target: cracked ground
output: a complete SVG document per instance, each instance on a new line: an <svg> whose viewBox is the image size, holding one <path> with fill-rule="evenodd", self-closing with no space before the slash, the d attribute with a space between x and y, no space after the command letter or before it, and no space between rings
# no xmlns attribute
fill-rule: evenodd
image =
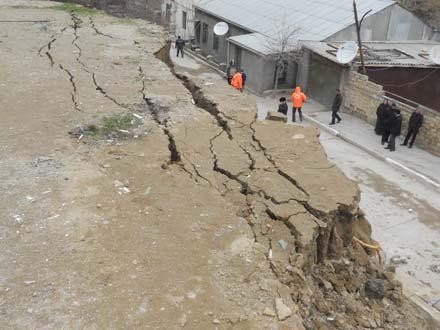
<svg viewBox="0 0 440 330"><path fill-rule="evenodd" d="M172 65L165 33L158 27L139 20L118 19L98 12L75 13L62 11L57 3L7 0L1 3L0 122L0 187L2 191L0 225L0 328L5 329L54 328L231 329L345 329L376 328L423 329L427 325L401 297L401 289L391 273L378 268L364 249L352 241L354 235L372 245L371 230L358 207L359 192L356 184L345 177L340 170L328 161L319 142L318 129L256 121L256 105L251 96L237 93L225 84L212 86ZM85 125L100 126L105 118L123 115L142 121L133 131L124 130L108 135L73 133L74 129ZM383 280L387 291L383 300L368 299L364 294L366 281L371 278ZM283 318L275 299L281 300L289 315Z"/></svg>

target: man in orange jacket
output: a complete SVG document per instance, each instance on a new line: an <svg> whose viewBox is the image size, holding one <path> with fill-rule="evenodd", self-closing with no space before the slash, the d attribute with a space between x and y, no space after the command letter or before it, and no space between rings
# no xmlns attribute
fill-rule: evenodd
<svg viewBox="0 0 440 330"><path fill-rule="evenodd" d="M293 122L296 122L296 111L300 112L299 113L300 122L302 122L302 109L303 105L307 100L307 98L305 94L301 92L301 87L297 86L291 96L291 101L292 99L293 106L292 110L293 114L292 118Z"/></svg>
<svg viewBox="0 0 440 330"><path fill-rule="evenodd" d="M243 88L243 79L242 75L240 71L236 72L232 78L231 83L232 86L241 92L242 92Z"/></svg>

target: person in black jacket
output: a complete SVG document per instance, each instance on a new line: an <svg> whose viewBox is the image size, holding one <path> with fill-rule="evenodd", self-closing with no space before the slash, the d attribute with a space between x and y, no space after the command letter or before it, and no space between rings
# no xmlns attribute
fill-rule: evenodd
<svg viewBox="0 0 440 330"><path fill-rule="evenodd" d="M377 118L376 124L375 127L375 131L377 135L382 135L384 132L384 124L385 114L390 106L388 102L389 101L385 99L378 107L376 112Z"/></svg>
<svg viewBox="0 0 440 330"><path fill-rule="evenodd" d="M388 146L384 149L388 149L392 152L395 151L395 141L396 137L400 136L401 132L402 122L402 117L400 109L396 108L394 108L394 116L392 119L391 123L390 136L390 140Z"/></svg>
<svg viewBox="0 0 440 330"><path fill-rule="evenodd" d="M184 50L185 42L179 35L175 43L175 47L177 48L177 57L179 56L179 52L180 53L183 59L184 55Z"/></svg>
<svg viewBox="0 0 440 330"><path fill-rule="evenodd" d="M334 125L335 123L336 118L338 123L342 120L338 113L340 109L340 107L342 103L342 96L339 88L338 90L337 88L335 97L332 105L332 120L330 124L328 125Z"/></svg>
<svg viewBox="0 0 440 330"><path fill-rule="evenodd" d="M278 112L283 113L285 115L287 115L288 110L288 106L286 102L286 98L285 97L281 97L279 100L280 104L279 105Z"/></svg>
<svg viewBox="0 0 440 330"><path fill-rule="evenodd" d="M384 112L383 115L383 131L381 144L383 145L388 142L390 135L391 127L395 112L395 109L397 109L397 106L394 102L390 107L386 107Z"/></svg>
<svg viewBox="0 0 440 330"><path fill-rule="evenodd" d="M413 148L412 147L419 131L423 124L424 118L422 111L422 109L419 105L416 109L411 115L409 122L407 134L403 144L400 145L405 146L407 146L410 139L411 137L410 145L409 143L409 148Z"/></svg>

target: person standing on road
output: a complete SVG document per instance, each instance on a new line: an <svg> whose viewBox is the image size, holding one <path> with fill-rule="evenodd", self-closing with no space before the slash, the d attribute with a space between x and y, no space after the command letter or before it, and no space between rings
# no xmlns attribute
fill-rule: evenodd
<svg viewBox="0 0 440 330"><path fill-rule="evenodd" d="M390 134L392 122L394 115L395 109L397 109L397 106L394 102L390 107L386 107L385 110L386 110L383 115L383 131L381 144L383 145L388 142Z"/></svg>
<svg viewBox="0 0 440 330"><path fill-rule="evenodd" d="M410 145L407 147L412 148L418 133L423 124L424 118L424 116L422 112L423 111L421 107L420 106L416 108L416 109L411 115L409 122L407 135L406 136L403 144L400 145L405 146L407 146L410 139L411 137Z"/></svg>
<svg viewBox="0 0 440 330"><path fill-rule="evenodd" d="M232 86L236 89L241 92L243 91L243 79L242 75L240 71L237 71L232 78L231 83Z"/></svg>
<svg viewBox="0 0 440 330"><path fill-rule="evenodd" d="M382 103L378 106L376 113L377 119L375 127L375 131L377 135L383 135L384 131L384 126L385 115L389 107L389 105L388 100L384 99Z"/></svg>
<svg viewBox="0 0 440 330"><path fill-rule="evenodd" d="M178 36L178 37L175 43L175 46L177 50L177 55L175 56L179 57L179 53L180 53L182 58L184 57L184 50L185 42L182 38L181 40L181 36Z"/></svg>
<svg viewBox="0 0 440 330"><path fill-rule="evenodd" d="M338 123L342 120L340 116L338 114L339 111L342 103L342 97L340 89L336 89L336 95L333 101L332 108L332 120L330 124L328 125L334 125L335 123L336 118Z"/></svg>
<svg viewBox="0 0 440 330"><path fill-rule="evenodd" d="M279 100L280 104L279 102L278 112L283 113L281 114L287 115L288 110L288 106L286 102L286 98L285 97L281 97Z"/></svg>
<svg viewBox="0 0 440 330"><path fill-rule="evenodd" d="M384 149L388 149L392 152L395 151L395 141L396 137L400 136L401 132L402 122L402 117L400 109L396 108L394 108L394 116L392 119L391 123L390 136L390 140L388 146Z"/></svg>
<svg viewBox="0 0 440 330"><path fill-rule="evenodd" d="M247 79L247 76L243 69L240 69L240 72L242 76L242 82L243 88L245 88L245 84Z"/></svg>
<svg viewBox="0 0 440 330"><path fill-rule="evenodd" d="M298 111L300 120L301 123L303 119L302 112L303 103L307 101L307 98L305 94L301 92L301 87L297 86L291 96L292 104L293 102L292 113L292 121L296 123L296 111Z"/></svg>
<svg viewBox="0 0 440 330"><path fill-rule="evenodd" d="M232 79L236 72L237 71L236 68L235 64L233 60L231 60L227 68L226 74L227 76L228 84L231 85L231 83Z"/></svg>

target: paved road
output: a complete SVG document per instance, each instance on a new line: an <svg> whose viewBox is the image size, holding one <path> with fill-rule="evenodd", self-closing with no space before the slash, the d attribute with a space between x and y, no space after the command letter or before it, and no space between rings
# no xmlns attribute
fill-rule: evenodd
<svg viewBox="0 0 440 330"><path fill-rule="evenodd" d="M440 293L440 274L432 271L430 267L440 267L440 194L429 185L425 185L414 179L398 171L393 167L375 158L344 141L325 132L321 133L321 141L330 160L336 163L348 177L358 182L361 190L361 206L373 228L373 237L379 241L384 249L387 259L396 256L404 257L408 264L401 264L398 268L399 272L409 275Z"/></svg>

